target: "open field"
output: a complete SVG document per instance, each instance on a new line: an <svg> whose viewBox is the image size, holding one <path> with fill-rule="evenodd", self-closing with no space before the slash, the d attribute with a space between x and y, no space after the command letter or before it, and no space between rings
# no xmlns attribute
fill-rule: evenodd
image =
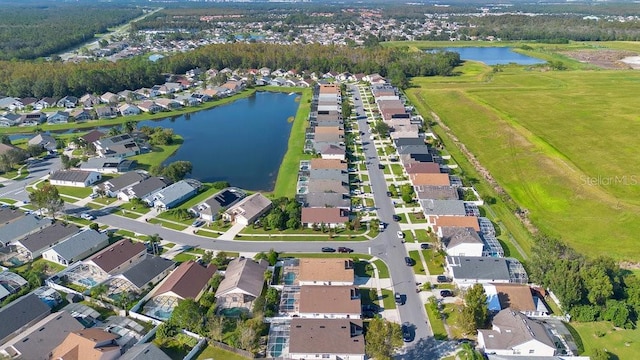
<svg viewBox="0 0 640 360"><path fill-rule="evenodd" d="M507 192L519 207L528 211L530 220L544 233L564 239L579 252L592 256L606 254L620 260L640 261L640 249L634 245L635 236L640 230L640 224L636 220L640 210L640 163L636 162L634 139L640 128L640 120L635 104L640 85L640 71L542 71L519 67L503 67L500 72L492 72L488 66L481 72L483 65L473 64L461 68L461 76L453 79L440 77L414 79L412 88L406 91L409 97L424 114L434 111ZM506 223L511 215L497 206L499 219ZM444 141L455 160L460 162L453 145ZM518 239L518 243L527 251L527 240ZM609 245L615 240L615 248Z"/></svg>
<svg viewBox="0 0 640 360"><path fill-rule="evenodd" d="M584 347L585 355L593 355L594 349L605 349L612 355L611 359L636 359L640 350L640 329L631 330L615 328L608 322L591 322L589 323L571 323L571 326L576 330L582 342L577 344Z"/></svg>

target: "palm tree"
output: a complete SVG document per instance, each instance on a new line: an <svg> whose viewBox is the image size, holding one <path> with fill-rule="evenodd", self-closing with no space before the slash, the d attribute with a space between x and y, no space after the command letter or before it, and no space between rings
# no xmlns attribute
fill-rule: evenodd
<svg viewBox="0 0 640 360"><path fill-rule="evenodd" d="M159 234L155 233L157 234L149 235L148 238L149 244L151 245L153 254L155 255L159 255L159 244L162 239L159 235Z"/></svg>
<svg viewBox="0 0 640 360"><path fill-rule="evenodd" d="M115 136L121 134L121 128L117 126L112 126L114 127L111 127L108 133L109 136Z"/></svg>
<svg viewBox="0 0 640 360"><path fill-rule="evenodd" d="M479 360L483 359L483 356L468 343L464 343L461 347L462 349L456 353L456 358L462 360Z"/></svg>
<svg viewBox="0 0 640 360"><path fill-rule="evenodd" d="M107 293L108 289L108 288L106 284L101 284L91 288L90 293L93 298L100 299Z"/></svg>
<svg viewBox="0 0 640 360"><path fill-rule="evenodd" d="M135 122L131 121L127 121L123 126L127 133L132 133L136 128Z"/></svg>

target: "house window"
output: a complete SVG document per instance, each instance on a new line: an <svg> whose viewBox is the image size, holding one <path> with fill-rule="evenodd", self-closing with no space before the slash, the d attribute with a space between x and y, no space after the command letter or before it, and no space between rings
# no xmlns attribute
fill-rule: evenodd
<svg viewBox="0 0 640 360"><path fill-rule="evenodd" d="M535 349L530 349L529 352L529 354L534 354L535 353Z"/></svg>
<svg viewBox="0 0 640 360"><path fill-rule="evenodd" d="M238 300L237 297L232 297L232 301L235 302L239 301Z"/></svg>

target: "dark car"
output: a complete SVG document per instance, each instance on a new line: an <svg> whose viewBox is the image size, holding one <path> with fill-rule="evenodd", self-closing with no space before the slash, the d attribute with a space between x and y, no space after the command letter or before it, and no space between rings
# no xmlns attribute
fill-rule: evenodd
<svg viewBox="0 0 640 360"><path fill-rule="evenodd" d="M363 311L362 313L362 317L365 318L370 319L378 317L380 317L380 316L377 312L371 311Z"/></svg>
<svg viewBox="0 0 640 360"><path fill-rule="evenodd" d="M428 243L423 243L420 245L421 249L429 249L429 247L430 247Z"/></svg>
<svg viewBox="0 0 640 360"><path fill-rule="evenodd" d="M410 257L405 257L405 262L407 266L413 266L414 263L412 258Z"/></svg>
<svg viewBox="0 0 640 360"><path fill-rule="evenodd" d="M393 215L392 218L395 222L396 220L396 222L401 220L401 217L398 215Z"/></svg>
<svg viewBox="0 0 640 360"><path fill-rule="evenodd" d="M444 275L438 275L437 278L437 282L440 283L444 283L449 282L449 278L448 278Z"/></svg>
<svg viewBox="0 0 640 360"><path fill-rule="evenodd" d="M380 310L380 309L377 305L373 304L365 304L367 305L362 305L362 311L364 312L366 311L378 313Z"/></svg>
<svg viewBox="0 0 640 360"><path fill-rule="evenodd" d="M378 164L378 168L380 169L384 169L385 167L386 166L382 164Z"/></svg>
<svg viewBox="0 0 640 360"><path fill-rule="evenodd" d="M322 252L325 252L332 253L336 251L334 248L328 247L322 247Z"/></svg>
<svg viewBox="0 0 640 360"><path fill-rule="evenodd" d="M404 342L411 342L413 338L411 329L411 325L408 322L404 322L401 327L402 333L402 337Z"/></svg>
<svg viewBox="0 0 640 360"><path fill-rule="evenodd" d="M440 291L440 296L443 297L453 297L454 295L452 291L451 290L447 290L445 289Z"/></svg>
<svg viewBox="0 0 640 360"><path fill-rule="evenodd" d="M396 292L394 296L395 303L400 305L404 305L405 301L405 297L401 294L397 292Z"/></svg>
<svg viewBox="0 0 640 360"><path fill-rule="evenodd" d="M338 252L343 253L349 253L353 252L353 249L346 247L339 247L338 250Z"/></svg>
<svg viewBox="0 0 640 360"><path fill-rule="evenodd" d="M390 197L392 196L392 193L389 191L387 191L386 194L389 198Z"/></svg>

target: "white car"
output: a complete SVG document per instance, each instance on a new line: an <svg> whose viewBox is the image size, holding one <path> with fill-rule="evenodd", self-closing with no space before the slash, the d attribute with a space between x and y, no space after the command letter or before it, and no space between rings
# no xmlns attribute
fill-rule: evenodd
<svg viewBox="0 0 640 360"><path fill-rule="evenodd" d="M83 213L79 216L83 219L88 220L94 220L95 218L94 216L88 213Z"/></svg>
<svg viewBox="0 0 640 360"><path fill-rule="evenodd" d="M405 236L403 232L401 231L397 231L397 234L398 238L403 239L404 239Z"/></svg>

